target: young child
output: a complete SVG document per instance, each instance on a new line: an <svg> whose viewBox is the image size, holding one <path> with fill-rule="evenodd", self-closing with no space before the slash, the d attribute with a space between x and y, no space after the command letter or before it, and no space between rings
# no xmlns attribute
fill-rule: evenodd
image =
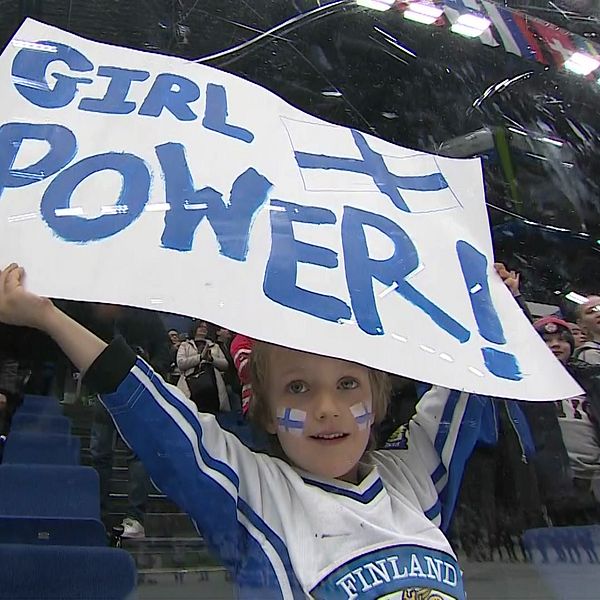
<svg viewBox="0 0 600 600"><path fill-rule="evenodd" d="M200 414L176 387L167 384L119 338L108 345L57 309L50 301L27 292L23 285L24 270L13 264L0 273L0 322L37 327L50 335L85 376L86 384L98 392L125 440L139 455L155 483L193 518L200 532L235 577L242 598L413 598L419 596L446 600L464 598L461 573L454 554L440 527L448 524L463 468L476 436L479 404L475 396L432 387L424 394L405 435L396 440L394 450L368 451L371 429L385 414L389 390L386 376L361 365L262 343L255 344L252 357L254 417L276 437L285 460L249 451L234 436L220 429L213 415Z"/></svg>

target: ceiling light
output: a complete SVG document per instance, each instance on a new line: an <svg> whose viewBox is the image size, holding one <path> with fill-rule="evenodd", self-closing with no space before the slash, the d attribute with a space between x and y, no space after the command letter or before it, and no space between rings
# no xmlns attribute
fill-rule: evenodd
<svg viewBox="0 0 600 600"><path fill-rule="evenodd" d="M512 132L519 135L524 136L528 136L528 133L524 131L508 126L507 129Z"/></svg>
<svg viewBox="0 0 600 600"><path fill-rule="evenodd" d="M342 95L341 91L335 90L324 90L321 92L323 96L330 97L341 97Z"/></svg>
<svg viewBox="0 0 600 600"><path fill-rule="evenodd" d="M396 0L356 0L357 4L364 7L369 8L380 11L385 11L390 9L394 4Z"/></svg>
<svg viewBox="0 0 600 600"><path fill-rule="evenodd" d="M430 16L408 9L404 13L404 18L413 21L418 22L424 24L432 24L436 22L438 17Z"/></svg>
<svg viewBox="0 0 600 600"><path fill-rule="evenodd" d="M456 22L450 28L452 32L459 34L465 37L472 38L479 37L483 32L482 30L473 28Z"/></svg>
<svg viewBox="0 0 600 600"><path fill-rule="evenodd" d="M570 293L566 294L565 298L577 304L581 305L587 303L588 300L587 297L581 295L575 292L568 292Z"/></svg>
<svg viewBox="0 0 600 600"><path fill-rule="evenodd" d="M577 74L586 76L595 70L600 66L600 62L593 57L583 53L575 52L564 64L565 68Z"/></svg>
<svg viewBox="0 0 600 600"><path fill-rule="evenodd" d="M424 2L413 2L408 5L408 11L414 12L437 19L443 14L443 9L438 7L433 4Z"/></svg>
<svg viewBox="0 0 600 600"><path fill-rule="evenodd" d="M546 143L559 147L563 147L563 142L552 138L544 137L540 137L539 140Z"/></svg>
<svg viewBox="0 0 600 600"><path fill-rule="evenodd" d="M458 24L474 29L478 30L482 33L488 29L491 24L490 20L484 17L471 13L470 13L460 15L457 21Z"/></svg>

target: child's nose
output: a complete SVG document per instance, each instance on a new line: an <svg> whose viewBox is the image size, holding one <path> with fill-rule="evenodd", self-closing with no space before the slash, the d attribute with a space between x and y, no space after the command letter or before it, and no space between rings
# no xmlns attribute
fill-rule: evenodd
<svg viewBox="0 0 600 600"><path fill-rule="evenodd" d="M319 393L316 399L316 417L319 419L323 419L327 417L337 417L340 413L335 394L329 391L324 390Z"/></svg>

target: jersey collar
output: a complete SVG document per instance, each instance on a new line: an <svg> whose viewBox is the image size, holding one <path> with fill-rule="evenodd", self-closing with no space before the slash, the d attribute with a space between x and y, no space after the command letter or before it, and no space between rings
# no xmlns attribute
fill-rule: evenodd
<svg viewBox="0 0 600 600"><path fill-rule="evenodd" d="M298 470L299 474L305 483L319 488L327 492L346 497L364 504L368 504L374 501L384 489L382 482L376 467L360 463L361 470L369 469L359 484L354 484L336 479L330 479L322 478L304 471Z"/></svg>

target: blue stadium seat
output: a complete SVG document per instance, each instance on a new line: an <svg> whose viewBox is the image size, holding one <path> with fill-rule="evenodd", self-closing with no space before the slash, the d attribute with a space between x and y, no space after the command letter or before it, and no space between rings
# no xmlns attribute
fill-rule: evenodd
<svg viewBox="0 0 600 600"><path fill-rule="evenodd" d="M125 550L110 548L63 546L37 546L10 544L0 544L0 600L13 600L133 600L136 595L136 573L135 564L131 556Z"/></svg>
<svg viewBox="0 0 600 600"><path fill-rule="evenodd" d="M5 543L36 543L60 545L86 545L105 546L107 542L105 530L100 520L99 483L97 472L92 467L2 464L0 470L0 540Z"/></svg>
<svg viewBox="0 0 600 600"><path fill-rule="evenodd" d="M17 431L9 434L5 445L3 457L3 464L47 464L80 465L80 442L77 436Z"/></svg>
<svg viewBox="0 0 600 600"><path fill-rule="evenodd" d="M56 415L62 415L62 408L57 398L51 396L29 395L25 395L21 406L19 407L18 412L36 413L34 414L46 413Z"/></svg>
<svg viewBox="0 0 600 600"><path fill-rule="evenodd" d="M67 435L71 433L71 422L67 417L59 415L51 415L48 413L26 413L16 412L12 420L11 427L11 432L19 431L62 434Z"/></svg>

